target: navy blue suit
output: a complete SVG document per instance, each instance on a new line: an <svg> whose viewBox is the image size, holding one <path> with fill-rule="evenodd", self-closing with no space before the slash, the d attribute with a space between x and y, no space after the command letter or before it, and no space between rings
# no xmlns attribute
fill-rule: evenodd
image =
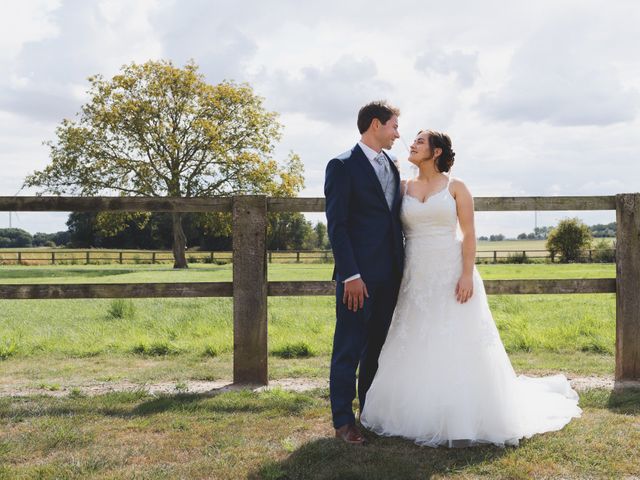
<svg viewBox="0 0 640 480"><path fill-rule="evenodd" d="M360 147L356 145L353 149L331 160L327 165L324 187L329 236L335 260L334 278L336 282L336 320L330 376L330 396L334 427L338 428L346 424L355 422L352 403L356 395L356 370L359 365L358 380L358 395L361 411L364 406L367 391L377 371L379 354L387 334L397 299L404 259L403 238L399 216L400 206L400 178L396 167L387 157L395 182L395 195L391 208L387 204L380 182L372 165ZM343 302L344 288L343 281L359 272L370 296L364 300L364 307L356 312L350 311Z"/></svg>

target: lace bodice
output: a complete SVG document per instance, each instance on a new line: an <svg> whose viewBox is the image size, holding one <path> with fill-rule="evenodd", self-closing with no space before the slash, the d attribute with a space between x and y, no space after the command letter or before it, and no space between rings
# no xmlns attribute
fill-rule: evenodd
<svg viewBox="0 0 640 480"><path fill-rule="evenodd" d="M421 244L435 246L444 246L451 245L456 239L457 216L455 200L449 191L449 183L445 188L429 197L423 202L405 192L400 214L407 243L418 240Z"/></svg>

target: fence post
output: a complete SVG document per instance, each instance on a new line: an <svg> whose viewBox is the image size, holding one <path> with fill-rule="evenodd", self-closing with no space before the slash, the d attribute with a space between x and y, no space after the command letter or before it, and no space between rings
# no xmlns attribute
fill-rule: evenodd
<svg viewBox="0 0 640 480"><path fill-rule="evenodd" d="M617 224L616 247L616 357L615 380L616 388L623 388L627 386L640 387L640 234L640 194L616 194L616 218Z"/></svg>
<svg viewBox="0 0 640 480"><path fill-rule="evenodd" d="M210 263L213 264L214 262L214 253L212 250L210 253Z"/></svg>
<svg viewBox="0 0 640 480"><path fill-rule="evenodd" d="M494 250L493 253L493 262L494 264L497 263L497 251Z"/></svg>
<svg viewBox="0 0 640 480"><path fill-rule="evenodd" d="M296 254L296 263L300 263L300 251L297 251Z"/></svg>
<svg viewBox="0 0 640 480"><path fill-rule="evenodd" d="M21 265L22 263L22 252L17 252L17 261L18 265Z"/></svg>
<svg viewBox="0 0 640 480"><path fill-rule="evenodd" d="M152 252L152 264L156 264L156 252L154 252L156 251Z"/></svg>
<svg viewBox="0 0 640 480"><path fill-rule="evenodd" d="M90 252L88 249L86 252L86 264L89 265L90 263Z"/></svg>
<svg viewBox="0 0 640 480"><path fill-rule="evenodd" d="M51 254L51 262L53 266L55 263L55 252L52 251Z"/></svg>
<svg viewBox="0 0 640 480"><path fill-rule="evenodd" d="M267 201L266 196L233 196L232 216L233 220L233 305L234 327L234 362L233 371L234 383L244 383L264 385L268 384L267 345L267 282L266 227Z"/></svg>

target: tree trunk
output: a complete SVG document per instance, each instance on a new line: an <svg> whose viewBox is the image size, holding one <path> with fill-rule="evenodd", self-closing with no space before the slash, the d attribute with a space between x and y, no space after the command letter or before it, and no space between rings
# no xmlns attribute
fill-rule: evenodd
<svg viewBox="0 0 640 480"><path fill-rule="evenodd" d="M185 252L186 248L186 236L184 233L182 226L182 213L172 213L173 227L173 246L174 268L188 268Z"/></svg>

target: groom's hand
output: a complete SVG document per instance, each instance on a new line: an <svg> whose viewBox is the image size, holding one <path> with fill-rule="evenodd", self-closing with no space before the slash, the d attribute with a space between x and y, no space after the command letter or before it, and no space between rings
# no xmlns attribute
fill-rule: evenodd
<svg viewBox="0 0 640 480"><path fill-rule="evenodd" d="M346 304L348 309L357 312L357 310L363 308L364 302L364 297L369 297L366 285L361 278L358 278L353 280L346 282L344 286L344 290L343 303Z"/></svg>

